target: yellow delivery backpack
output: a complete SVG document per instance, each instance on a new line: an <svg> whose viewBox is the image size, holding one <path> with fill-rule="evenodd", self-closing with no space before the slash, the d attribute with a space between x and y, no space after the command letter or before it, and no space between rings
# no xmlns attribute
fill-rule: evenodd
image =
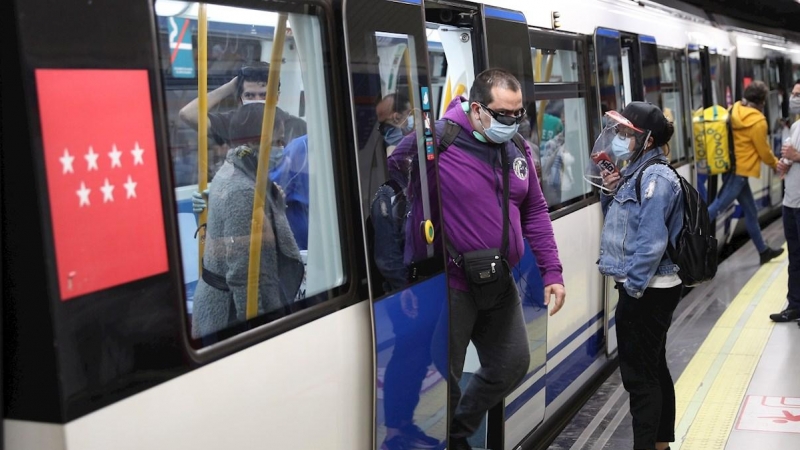
<svg viewBox="0 0 800 450"><path fill-rule="evenodd" d="M693 122L695 145L695 159L698 172L714 175L729 172L733 166L731 159L732 148L731 135L729 128L729 111L722 106L717 105L693 112Z"/></svg>

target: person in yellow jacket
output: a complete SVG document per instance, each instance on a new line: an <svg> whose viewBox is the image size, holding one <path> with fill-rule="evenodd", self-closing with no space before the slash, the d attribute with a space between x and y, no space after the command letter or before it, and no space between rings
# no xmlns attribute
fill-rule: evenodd
<svg viewBox="0 0 800 450"><path fill-rule="evenodd" d="M749 186L748 177L760 178L760 163L763 162L776 170L778 160L773 154L768 141L768 124L763 112L768 92L767 86L761 81L754 81L744 90L743 99L733 105L731 112L731 124L733 132L735 155L735 170L723 174L723 185L718 195L708 208L710 220L714 220L719 212L726 209L735 199L741 204L747 230L760 255L760 263L764 264L783 252L783 248L774 249L767 245L762 236L758 219L758 213L753 194Z"/></svg>

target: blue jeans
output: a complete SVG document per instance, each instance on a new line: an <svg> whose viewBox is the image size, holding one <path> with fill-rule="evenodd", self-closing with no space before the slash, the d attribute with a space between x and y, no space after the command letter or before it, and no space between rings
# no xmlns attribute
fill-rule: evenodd
<svg viewBox="0 0 800 450"><path fill-rule="evenodd" d="M800 208L790 208L783 205L783 219L784 231L787 243L789 264L788 269L788 307L791 309L800 309Z"/></svg>
<svg viewBox="0 0 800 450"><path fill-rule="evenodd" d="M749 185L748 178L729 172L723 175L723 185L720 193L708 208L709 212L709 219L714 220L719 212L727 208L734 200L738 200L744 214L746 228L751 238L759 253L765 252L768 248L762 237L758 217L758 213L753 195Z"/></svg>

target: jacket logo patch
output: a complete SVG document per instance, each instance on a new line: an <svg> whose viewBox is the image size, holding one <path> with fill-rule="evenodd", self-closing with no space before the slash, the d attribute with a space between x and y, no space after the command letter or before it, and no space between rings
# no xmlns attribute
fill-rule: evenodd
<svg viewBox="0 0 800 450"><path fill-rule="evenodd" d="M527 180L529 171L528 166L526 159L521 157L517 157L513 162L513 168L514 172L518 179L523 180Z"/></svg>

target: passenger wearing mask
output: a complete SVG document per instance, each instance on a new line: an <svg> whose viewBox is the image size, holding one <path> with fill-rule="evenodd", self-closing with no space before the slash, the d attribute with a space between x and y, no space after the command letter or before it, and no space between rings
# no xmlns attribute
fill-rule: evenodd
<svg viewBox="0 0 800 450"><path fill-rule="evenodd" d="M760 178L760 162L766 164L776 170L778 161L770 148L768 134L768 124L763 112L768 92L767 86L762 81L753 81L745 90L741 101L736 102L731 109L731 125L734 142L735 170L723 174L723 186L715 199L709 206L709 218L713 221L721 211L726 209L737 199L743 211L747 230L760 256L760 264L764 264L782 253L782 248L775 249L768 246L762 237L755 200L748 181L748 177Z"/></svg>
<svg viewBox="0 0 800 450"><path fill-rule="evenodd" d="M385 140L387 156L391 154L394 149L405 136L414 131L414 117L408 97L400 93L386 95L376 106L376 113L379 123L379 129Z"/></svg>
<svg viewBox="0 0 800 450"><path fill-rule="evenodd" d="M217 146L232 148L229 134L231 118L236 113L238 107L254 103L265 104L269 71L269 64L261 61L254 61L242 65L236 77L209 93L207 97L208 119L208 135L211 139L210 150ZM276 107L273 137L273 149L276 160L283 151L284 146L295 138L306 134L306 122ZM199 120L199 102L196 97L179 111L179 117L193 129L197 129ZM196 213L198 205L204 203L208 195L208 190L203 193L197 192L193 193L193 205ZM221 111L216 110L228 99L234 97L237 108L231 108ZM213 179L214 173L209 166L209 180ZM211 162L216 158L211 153Z"/></svg>
<svg viewBox="0 0 800 450"><path fill-rule="evenodd" d="M231 117L229 134L232 147L210 190L209 197L213 207L209 209L205 249L202 259L202 274L195 293L192 318L192 336L198 338L246 320L247 289L252 218L255 194L260 138L265 105L256 103L241 106ZM258 315L271 314L282 316L294 301L304 273L302 259L287 219L284 196L279 187L270 180L265 198L258 286Z"/></svg>
<svg viewBox="0 0 800 450"><path fill-rule="evenodd" d="M789 142L784 144L782 148L782 157L778 164L778 171L784 175L784 192L782 217L788 252L788 292L787 296L788 304L784 310L770 315L770 319L776 322L789 322L800 318L800 165L793 164L800 161L800 120L793 122L791 128ZM796 117L800 112L800 79L794 84L789 101L789 112Z"/></svg>
<svg viewBox="0 0 800 450"><path fill-rule="evenodd" d="M668 164L668 143L674 132L674 127L656 106L645 102L632 102L620 113L613 111L606 113L606 125L592 152L593 161L606 160L614 164L601 172L603 179L601 202L605 218L601 237L599 267L600 273L614 278L620 299L615 314L620 371L624 387L630 393L630 411L633 419L634 449L665 450L674 439L675 403L674 385L667 364L665 352L667 337L675 309L681 297L681 281L678 275L678 266L671 261L667 253L668 244L675 244L683 223L683 204L680 182L671 169L663 164L644 165L655 160ZM640 195L637 200L636 184L637 177L642 170Z"/></svg>
<svg viewBox="0 0 800 450"><path fill-rule="evenodd" d="M434 354L433 360L441 373L450 373L450 450L471 449L467 439L475 432L488 410L499 402L517 386L529 369L530 354L519 294L511 270L520 261L526 237L536 257L545 287L545 304L551 305L551 297L556 297L550 315L561 309L565 296L561 265L546 204L531 159L530 146L525 142L523 151L512 141L525 114L520 83L511 73L500 69L489 69L476 76L468 100L460 96L451 102L442 119L435 123L436 136L442 137L447 120L456 123L461 129L448 149L438 154L439 194L436 190L435 170L428 170L428 183L441 198L443 218L440 222L435 212L432 222L445 226L450 311L449 368L443 355ZM416 137L412 134L403 139L389 159L389 167L402 179L413 166L408 197L411 204L409 224L420 224L423 209L414 179L419 176L417 164L410 164L416 151ZM462 395L459 385L469 341L475 344L481 364ZM417 233L416 227L408 226L406 232L405 266L425 257L425 249L408 233ZM505 215L504 184L508 181L508 209ZM482 266L490 283L478 283ZM434 350L447 349L447 345L433 345ZM443 234L436 230L435 235L439 240Z"/></svg>

